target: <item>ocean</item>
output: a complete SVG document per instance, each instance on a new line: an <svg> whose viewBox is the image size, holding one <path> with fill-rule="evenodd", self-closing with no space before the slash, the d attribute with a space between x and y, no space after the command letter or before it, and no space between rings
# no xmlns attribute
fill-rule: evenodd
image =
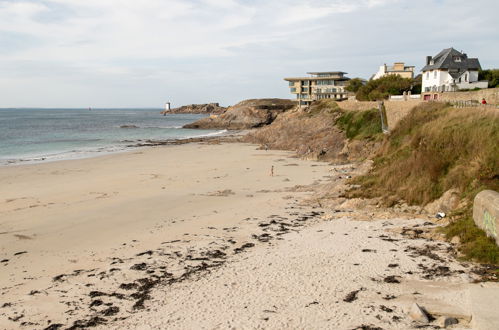
<svg viewBox="0 0 499 330"><path fill-rule="evenodd" d="M150 139L155 140L180 139L221 134L225 131L181 129L183 125L207 116L195 114L172 114L165 116L160 114L161 109L26 109L0 109L0 166L16 164L89 157L105 153L117 152L129 149L133 145Z"/></svg>

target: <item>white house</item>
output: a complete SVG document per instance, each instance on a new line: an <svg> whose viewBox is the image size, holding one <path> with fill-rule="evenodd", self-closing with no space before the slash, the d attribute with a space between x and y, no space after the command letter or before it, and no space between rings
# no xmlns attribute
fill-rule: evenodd
<svg viewBox="0 0 499 330"><path fill-rule="evenodd" d="M381 66L380 67L377 73L373 75L371 79L378 79L385 76L390 75L398 75L402 77L402 78L406 78L413 79L414 77L414 66L406 66L404 62L395 62L393 66L388 66L385 64Z"/></svg>
<svg viewBox="0 0 499 330"><path fill-rule="evenodd" d="M422 85L422 92L437 92L456 91L461 89L488 88L488 81L478 81L478 72L481 68L478 58L468 58L466 54L458 51L452 48L448 48L443 50L433 57L427 55L426 64L423 68Z"/></svg>

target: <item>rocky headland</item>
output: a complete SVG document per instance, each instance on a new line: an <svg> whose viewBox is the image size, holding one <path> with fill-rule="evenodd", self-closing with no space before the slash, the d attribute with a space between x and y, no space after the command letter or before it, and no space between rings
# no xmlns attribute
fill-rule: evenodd
<svg viewBox="0 0 499 330"><path fill-rule="evenodd" d="M207 104L195 104L187 105L175 108L168 111L162 111L161 114L172 114L170 113L179 114L220 114L226 111L227 108L219 105L219 103L209 103Z"/></svg>
<svg viewBox="0 0 499 330"><path fill-rule="evenodd" d="M228 108L225 112L219 115L215 115L201 119L193 123L185 125L184 128L201 129L223 129L236 130L256 128L270 124L276 119L278 115L295 107L297 102L287 99L249 99Z"/></svg>

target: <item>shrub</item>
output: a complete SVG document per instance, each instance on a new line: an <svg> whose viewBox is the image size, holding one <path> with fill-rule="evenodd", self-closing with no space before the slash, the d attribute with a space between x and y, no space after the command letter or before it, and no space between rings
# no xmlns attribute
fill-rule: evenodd
<svg viewBox="0 0 499 330"><path fill-rule="evenodd" d="M499 69L490 69L488 70L480 70L479 73L479 80L486 80L489 82L489 86L487 87L492 88L499 87Z"/></svg>
<svg viewBox="0 0 499 330"><path fill-rule="evenodd" d="M403 78L397 75L390 75L377 79L371 80L365 85L359 88L356 94L356 99L362 101L372 101L386 99L391 95L399 95L406 91L412 91L412 89L416 83L411 79Z"/></svg>

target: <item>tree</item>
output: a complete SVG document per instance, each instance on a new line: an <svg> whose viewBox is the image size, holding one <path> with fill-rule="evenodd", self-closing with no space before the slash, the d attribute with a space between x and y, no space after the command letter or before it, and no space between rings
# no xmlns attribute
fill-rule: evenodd
<svg viewBox="0 0 499 330"><path fill-rule="evenodd" d="M354 78L350 80L349 80L348 84L345 88L345 90L355 93L363 86L364 86L365 82L363 79L359 78Z"/></svg>
<svg viewBox="0 0 499 330"><path fill-rule="evenodd" d="M480 70L479 73L479 80L486 80L489 82L489 86L487 87L492 88L499 87L499 69L489 69L487 70Z"/></svg>
<svg viewBox="0 0 499 330"><path fill-rule="evenodd" d="M378 79L371 80L365 85L359 88L356 94L356 99L362 101L372 101L386 99L391 95L401 95L403 92L412 91L415 86L415 82L413 79L403 78L397 75L388 75Z"/></svg>

